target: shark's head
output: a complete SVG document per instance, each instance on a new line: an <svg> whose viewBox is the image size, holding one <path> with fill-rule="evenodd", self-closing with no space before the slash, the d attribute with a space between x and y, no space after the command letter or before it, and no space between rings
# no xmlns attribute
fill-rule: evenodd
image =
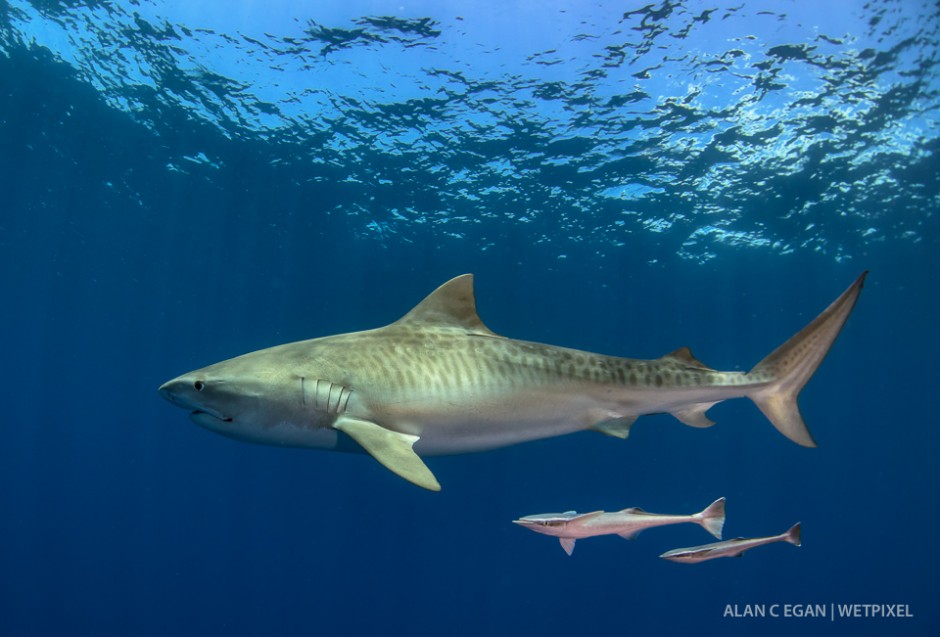
<svg viewBox="0 0 940 637"><path fill-rule="evenodd" d="M237 417L239 422L246 420L257 408L257 394L246 393L243 385L232 382L230 378L218 377L199 370L178 377L163 384L159 389L159 393L170 402L191 412L191 417L194 422L212 430L222 432L232 427Z"/></svg>
<svg viewBox="0 0 940 637"><path fill-rule="evenodd" d="M260 352L219 363L182 375L163 384L158 392L170 402L189 411L191 420L205 429L236 439L263 444L333 448L336 444L336 432L328 428L335 415L327 409L318 409L317 398L305 384L305 380L285 366L271 365L267 356L259 356Z"/></svg>

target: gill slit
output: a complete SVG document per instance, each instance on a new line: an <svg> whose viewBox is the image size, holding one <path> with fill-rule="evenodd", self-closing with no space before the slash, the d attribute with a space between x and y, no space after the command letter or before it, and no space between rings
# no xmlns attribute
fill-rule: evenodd
<svg viewBox="0 0 940 637"><path fill-rule="evenodd" d="M326 408L328 413L335 413L332 403L332 397L333 391L336 385L331 382L328 391ZM337 402L337 409L338 407L338 400Z"/></svg>

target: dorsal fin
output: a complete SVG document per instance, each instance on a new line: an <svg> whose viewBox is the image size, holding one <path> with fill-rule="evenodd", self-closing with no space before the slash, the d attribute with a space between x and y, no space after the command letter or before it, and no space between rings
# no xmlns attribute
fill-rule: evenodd
<svg viewBox="0 0 940 637"><path fill-rule="evenodd" d="M710 371L716 371L702 363L694 357L689 347L681 347L676 350L662 357L662 359L670 359L678 361L688 366Z"/></svg>
<svg viewBox="0 0 940 637"><path fill-rule="evenodd" d="M573 522L575 521L582 522L590 520L598 517L605 513L602 509L597 511L590 512L588 513L580 514L570 519L569 522Z"/></svg>
<svg viewBox="0 0 940 637"><path fill-rule="evenodd" d="M472 274L465 274L454 278L440 286L403 317L394 323L395 325L440 326L458 327L477 334L495 336L495 334L484 325L477 313L476 308Z"/></svg>

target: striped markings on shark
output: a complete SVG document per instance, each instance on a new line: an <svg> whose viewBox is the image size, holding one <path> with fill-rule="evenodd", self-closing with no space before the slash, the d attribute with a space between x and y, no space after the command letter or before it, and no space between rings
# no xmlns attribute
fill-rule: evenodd
<svg viewBox="0 0 940 637"><path fill-rule="evenodd" d="M590 429L625 439L638 416L667 412L691 427L713 426L705 412L716 403L733 398L749 397L782 434L802 446L816 446L797 406L798 394L826 355L854 307L867 273L861 274L850 287L808 325L747 372L721 372L702 364L686 346L655 360L620 358L499 336L486 327L477 314L472 275L461 275L439 287L400 320L382 328L291 343L249 353L179 376L158 388L164 398L188 411L197 425L232 438L253 443L368 453L394 473L418 486L437 491L441 487L421 456L469 453Z"/></svg>

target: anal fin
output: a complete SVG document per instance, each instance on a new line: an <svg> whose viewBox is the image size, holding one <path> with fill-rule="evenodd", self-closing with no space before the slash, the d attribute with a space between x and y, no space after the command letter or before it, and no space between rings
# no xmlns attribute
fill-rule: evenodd
<svg viewBox="0 0 940 637"><path fill-rule="evenodd" d="M631 427L637 418L632 416L609 419L592 425L589 428L604 434L622 439L628 438Z"/></svg>
<svg viewBox="0 0 940 637"><path fill-rule="evenodd" d="M373 422L345 416L341 416L332 427L343 432L352 438L380 463L397 475L421 487L434 491L440 491L441 487L434 475L413 449L413 445L420 437L389 430Z"/></svg>

